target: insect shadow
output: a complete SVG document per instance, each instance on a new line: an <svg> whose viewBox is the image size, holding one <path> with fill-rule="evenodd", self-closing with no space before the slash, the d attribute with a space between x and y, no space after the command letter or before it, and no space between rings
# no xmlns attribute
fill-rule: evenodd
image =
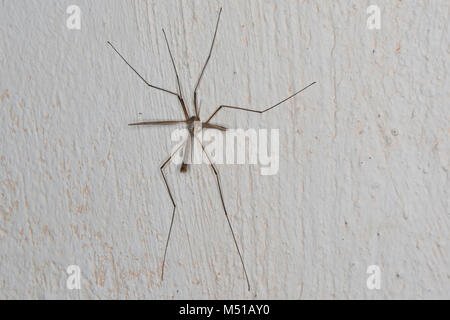
<svg viewBox="0 0 450 320"><path fill-rule="evenodd" d="M176 77L177 83L177 90L176 92L159 87L151 84L140 75L136 70L109 41L107 42L120 57L139 77L147 86L167 93L177 97L184 115L184 119L180 120L162 121L151 121L132 123L128 125L133 126L162 125L171 125L184 124L189 132L189 138L176 149L163 163L160 168L161 173L171 201L173 208L169 230L164 252L161 275L161 280L164 280L164 271L166 256L171 234L176 210L176 205L170 188L165 175L164 169L171 159L179 152L181 148L184 148L184 158L180 168L180 172L186 172L188 168L186 149L190 149L195 139L199 142L203 153L205 154L209 164L215 176L224 213L228 223L235 246L240 259L247 283L248 289L250 292L250 283L241 252L237 243L236 237L226 208L221 186L219 174L217 168L211 160L202 143L194 133L194 123L200 121L202 128L225 131L228 129L220 125L211 123L211 121L221 109L227 109L237 110L262 114L273 109L302 92L316 83L314 82L286 98L263 110L259 110L238 106L220 105L209 117L206 121L201 121L199 113L197 93L206 68L210 59L215 42L222 10L222 7L219 12L211 45L209 52L198 79L194 91L193 103L194 105L194 114L190 116L183 97L178 73L165 31L162 29L165 41Z"/></svg>

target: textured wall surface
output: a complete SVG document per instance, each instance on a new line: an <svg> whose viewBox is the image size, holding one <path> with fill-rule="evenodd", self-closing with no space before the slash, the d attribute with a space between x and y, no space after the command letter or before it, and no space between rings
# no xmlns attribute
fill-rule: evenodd
<svg viewBox="0 0 450 320"><path fill-rule="evenodd" d="M0 298L92 299L139 298L286 298L293 299L340 298L450 298L449 215L449 11L449 1L267 1L161 1L1 0L0 5ZM208 51L219 7L224 7L214 52L199 92L204 119L220 104L245 105L261 109L314 81L319 83L286 104L263 115L229 111L220 112L216 121L231 128L280 128L280 169L277 175L262 176L258 165L217 165L222 178L224 196L253 288L248 293L245 279L220 202L213 174L207 165L195 166L184 176L171 164L166 171L178 208L168 253L164 282L160 281L161 265L172 207L158 168L172 149L171 127L131 128L126 123L147 119L180 119L183 115L175 97L148 88L105 43L109 39L150 82L176 91L176 82L160 28L166 29L182 82L183 92L192 112L192 91ZM81 8L81 30L68 30L66 7L74 4ZM366 285L368 265L379 265L381 272L381 290L369 290ZM78 265L81 271L81 290L67 290L67 266ZM377 4L381 11L381 30L367 29L367 6Z"/></svg>

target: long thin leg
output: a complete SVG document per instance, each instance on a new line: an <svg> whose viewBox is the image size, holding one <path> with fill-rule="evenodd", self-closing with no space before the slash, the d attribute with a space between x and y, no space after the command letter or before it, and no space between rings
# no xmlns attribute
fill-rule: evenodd
<svg viewBox="0 0 450 320"><path fill-rule="evenodd" d="M134 123L127 124L130 126L150 125L173 125L177 124L186 123L186 120L179 120L177 121L151 121Z"/></svg>
<svg viewBox="0 0 450 320"><path fill-rule="evenodd" d="M146 85L152 88L166 92L173 95L178 96L178 94L169 90L159 87L152 85L145 80L128 62L116 48L108 41L107 43L111 46L113 50L117 53L126 64L139 76Z"/></svg>
<svg viewBox="0 0 450 320"><path fill-rule="evenodd" d="M214 165L200 140L196 137L195 137L201 146L202 150L206 156L213 171L215 175L218 187L220 197L223 209L234 241L235 246L239 255L248 286L248 291L250 291L250 284L249 280L243 259L242 255L239 248L234 231L231 224L230 219L227 212L223 196L220 180L217 168Z"/></svg>
<svg viewBox="0 0 450 320"><path fill-rule="evenodd" d="M292 95L273 105L263 110L258 110L247 108L232 106L221 105L220 107L216 109L206 122L207 124L218 112L218 111L222 109L222 108L226 108L245 111L251 112L258 113L262 114L276 107L294 97L316 83L315 81L304 88L298 91Z"/></svg>
<svg viewBox="0 0 450 320"><path fill-rule="evenodd" d="M210 49L207 58L197 82L194 92L194 104L196 116L199 117L199 114L197 102L197 90L199 86L200 82L202 78L207 65L210 59L213 48L215 41L219 24L222 8L220 8L220 9L217 20L214 34Z"/></svg>
<svg viewBox="0 0 450 320"><path fill-rule="evenodd" d="M207 123L203 122L202 124L202 128L211 129L215 129L223 131L226 131L227 129L228 128L219 125Z"/></svg>
<svg viewBox="0 0 450 320"><path fill-rule="evenodd" d="M178 89L178 95L179 100L184 112L186 119L189 119L189 115L183 98L182 93L180 82L177 70L172 53L168 42L166 34L164 29L162 29L162 31L164 35L165 40L169 53L171 60L175 73L177 81Z"/></svg>
<svg viewBox="0 0 450 320"><path fill-rule="evenodd" d="M176 207L176 204L169 186L163 169L172 158L184 145L184 143L178 147L162 165L160 168L161 173L173 206L173 210L169 230L168 237L166 242L163 261L162 266L161 280L163 280L164 275L164 271L166 256L169 242L172 230L174 219Z"/></svg>
<svg viewBox="0 0 450 320"><path fill-rule="evenodd" d="M184 173L186 172L188 167L188 163L190 164L193 162L188 160L190 159L192 160L193 137L193 136L194 135L189 132L189 137L187 137L184 150L183 160L180 168L180 172Z"/></svg>

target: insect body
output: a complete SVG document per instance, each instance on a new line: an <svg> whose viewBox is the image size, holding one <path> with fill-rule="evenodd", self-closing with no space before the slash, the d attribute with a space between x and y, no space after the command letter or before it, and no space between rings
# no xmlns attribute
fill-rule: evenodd
<svg viewBox="0 0 450 320"><path fill-rule="evenodd" d="M141 79L147 86L167 93L177 97L184 115L184 119L180 120L160 121L151 121L132 123L128 125L133 126L160 125L170 125L185 124L189 134L189 138L172 153L164 162L160 168L161 173L171 201L173 206L172 216L165 248L162 265L161 278L163 281L165 263L168 245L170 240L176 208L175 202L164 172L164 169L171 159L184 147L184 160L181 165L180 172L187 172L188 164L186 160L187 150L192 147L195 138L201 147L203 153L204 153L215 176L223 210L233 238L234 243L242 265L249 291L250 289L250 283L242 256L232 227L223 196L218 170L211 160L202 143L194 134L194 125L196 121L200 122L203 128L210 129L214 129L224 131L228 129L220 125L211 123L211 121L221 109L227 109L257 113L264 113L278 106L297 95L314 84L314 82L279 102L263 110L258 110L245 107L222 105L217 108L210 116L207 120L202 122L200 118L197 97L197 92L202 78L211 56L216 37L222 9L220 9L211 46L205 63L202 69L194 90L194 97L193 101L194 107L194 115L190 115L183 98L178 74L170 47L164 29L162 30L177 80L177 92L165 89L151 84L140 75L127 61L109 41L107 42L112 48L121 58Z"/></svg>

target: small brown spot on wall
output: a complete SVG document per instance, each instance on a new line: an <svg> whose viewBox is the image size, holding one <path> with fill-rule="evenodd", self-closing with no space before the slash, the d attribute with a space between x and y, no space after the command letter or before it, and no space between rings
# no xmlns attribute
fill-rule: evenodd
<svg viewBox="0 0 450 320"><path fill-rule="evenodd" d="M7 99L9 98L8 90L5 90L0 97L0 101L4 101L2 100Z"/></svg>

